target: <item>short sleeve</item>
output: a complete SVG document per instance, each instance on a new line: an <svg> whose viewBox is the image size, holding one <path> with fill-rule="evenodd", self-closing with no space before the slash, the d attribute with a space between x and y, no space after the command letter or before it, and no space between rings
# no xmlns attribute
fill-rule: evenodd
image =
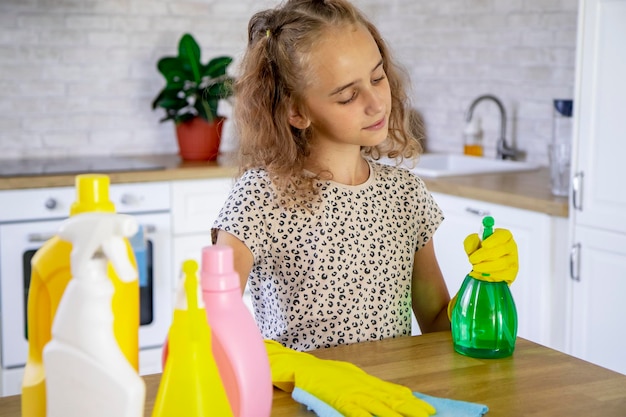
<svg viewBox="0 0 626 417"><path fill-rule="evenodd" d="M267 237L264 212L274 204L274 192L270 182L265 172L260 170L250 170L245 173L235 184L212 227L212 240L215 244L218 230L223 230L233 235L243 242L251 251L255 259L259 259L267 249L269 244Z"/></svg>

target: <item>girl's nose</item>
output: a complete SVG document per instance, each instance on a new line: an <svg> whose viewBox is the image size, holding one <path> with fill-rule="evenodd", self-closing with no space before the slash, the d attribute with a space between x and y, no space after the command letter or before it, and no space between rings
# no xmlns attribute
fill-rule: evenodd
<svg viewBox="0 0 626 417"><path fill-rule="evenodd" d="M384 101L381 92L374 88L369 88L366 94L366 114L371 115L376 115L384 110Z"/></svg>

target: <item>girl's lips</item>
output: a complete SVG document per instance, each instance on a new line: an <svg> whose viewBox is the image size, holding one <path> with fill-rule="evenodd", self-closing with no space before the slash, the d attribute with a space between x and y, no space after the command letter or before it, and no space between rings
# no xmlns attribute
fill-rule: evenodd
<svg viewBox="0 0 626 417"><path fill-rule="evenodd" d="M386 124L386 118L384 117L380 119L380 120L373 124L364 128L366 130L379 130L383 128Z"/></svg>

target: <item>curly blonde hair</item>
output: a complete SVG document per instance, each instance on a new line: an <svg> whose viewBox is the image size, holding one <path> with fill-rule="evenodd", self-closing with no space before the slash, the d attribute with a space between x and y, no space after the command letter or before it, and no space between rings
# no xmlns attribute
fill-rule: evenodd
<svg viewBox="0 0 626 417"><path fill-rule="evenodd" d="M378 146L362 148L362 155L375 159L385 156L398 160L416 158L421 152L420 138L414 137L410 125L410 115L406 90L408 77L394 61L386 44L376 27L355 7L346 0L288 0L279 7L258 12L250 19L248 27L248 46L240 66L240 73L235 84L234 124L240 141L239 156L240 174L249 169L262 168L266 170L279 190L297 197L316 193L314 184L318 178L303 176L304 161L309 154L309 143L310 129L299 130L289 124L289 111L292 106L305 112L302 103L306 77L308 56L326 29L359 23L369 30L379 49L390 87L392 100L388 138Z"/></svg>

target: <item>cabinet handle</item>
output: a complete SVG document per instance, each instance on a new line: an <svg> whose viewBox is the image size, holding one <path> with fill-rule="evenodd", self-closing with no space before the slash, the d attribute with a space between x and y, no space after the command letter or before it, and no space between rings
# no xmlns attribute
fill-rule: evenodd
<svg viewBox="0 0 626 417"><path fill-rule="evenodd" d="M572 246L570 253L570 278L576 282L580 282L580 256L581 244L577 243Z"/></svg>
<svg viewBox="0 0 626 417"><path fill-rule="evenodd" d="M471 207L466 207L465 211L472 214L482 217L490 215L490 213L488 210L484 210Z"/></svg>
<svg viewBox="0 0 626 417"><path fill-rule="evenodd" d="M582 190L584 174L582 171L575 174L572 180L572 204L573 208L579 211L582 211Z"/></svg>

